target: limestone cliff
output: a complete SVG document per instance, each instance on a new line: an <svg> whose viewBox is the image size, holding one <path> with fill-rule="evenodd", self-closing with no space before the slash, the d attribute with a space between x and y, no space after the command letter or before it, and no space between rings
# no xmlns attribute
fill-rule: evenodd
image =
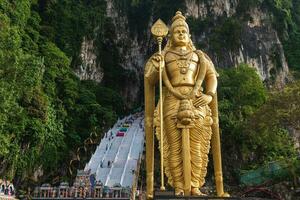
<svg viewBox="0 0 300 200"><path fill-rule="evenodd" d="M95 53L96 48L95 48L93 40L88 40L87 38L83 38L83 41L81 47L80 55L79 55L81 63L75 71L75 73L80 79L81 80L94 80L97 82L101 82L103 77L103 73L102 69L100 65L97 61L97 57Z"/></svg>
<svg viewBox="0 0 300 200"><path fill-rule="evenodd" d="M238 40L239 44L237 48L233 49L222 47L222 56L218 55L210 45L209 37L206 37L211 31L210 27L200 35L193 35L197 42L208 45L206 49L217 67L224 67L237 66L241 63L246 63L257 69L257 71L262 79L270 86L275 84L278 88L284 85L288 76L288 67L281 42L276 32L271 23L271 15L265 8L264 10L258 7L253 7L245 13L242 13L248 15L248 20L241 21L241 28ZM231 18L235 16L240 2L236 0L222 0L204 1L186 0L187 9L187 13L186 15L196 19L204 20L211 15L216 22L220 18Z"/></svg>
<svg viewBox="0 0 300 200"><path fill-rule="evenodd" d="M288 67L281 42L276 31L272 26L271 20L272 15L267 9L260 6L252 6L241 14L240 8L243 0L185 0L184 7L177 8L173 4L172 9L173 15L177 9L184 11L191 28L192 39L197 47L207 52L212 59L216 67L222 68L227 67L236 67L241 63L246 63L255 68L262 79L269 86L275 86L280 87L284 85L288 77ZM155 42L151 40L150 29L153 21L157 19L158 7L159 2L149 3L148 10L150 14L144 25L144 32L132 30L132 22L136 27L141 21L135 16L142 17L143 12L137 14L133 17L119 7L115 1L111 0L107 0L106 16L109 20L113 24L116 36L112 43L116 46L120 59L120 66L131 73L125 79L121 90L126 102L130 107L136 102L140 101L142 97L142 84L143 70L146 59L155 51ZM101 67L102 67L97 61L95 50L93 50L93 41L89 41L84 39L82 44L81 55L82 64L76 70L76 74L82 79L92 79L100 82L105 76ZM144 1L140 1L135 5L128 3L127 9L135 9Z"/></svg>

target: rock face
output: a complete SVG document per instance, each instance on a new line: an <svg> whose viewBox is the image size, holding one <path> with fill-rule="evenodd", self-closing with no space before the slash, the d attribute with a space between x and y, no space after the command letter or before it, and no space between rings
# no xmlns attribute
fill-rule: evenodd
<svg viewBox="0 0 300 200"><path fill-rule="evenodd" d="M245 20L238 16L238 11L240 0L185 0L186 9L185 14L187 18L199 21L209 19L211 23L199 33L192 32L192 40L197 44L205 44L204 46L196 45L207 53L212 59L216 67L236 67L242 63L248 64L256 69L262 80L264 80L268 86L275 86L280 87L284 85L288 76L288 68L283 49L277 33L271 24L271 14L259 7L253 7L247 11L248 18ZM117 47L121 62L120 64L125 70L129 70L131 74L122 88L122 95L129 107L142 99L142 81L144 65L150 54L154 52L154 42L151 41L150 28L153 23L155 6L152 6L152 16L148 21L148 33L141 38L135 33L130 30L128 15L121 13L113 0L107 0L107 5L106 14L110 19L115 27L117 37L115 43ZM82 63L75 72L82 80L91 79L101 82L104 77L105 80L105 74L98 63L93 41L84 39L82 44L81 55ZM233 49L226 46L221 46L218 54L212 43L211 36L216 28L220 26L220 20L234 17L240 24L240 38L237 38L239 44Z"/></svg>
<svg viewBox="0 0 300 200"><path fill-rule="evenodd" d="M230 57L233 62L235 66L240 63L246 63L255 68L256 68L262 80L269 82L277 87L282 87L286 81L288 74L288 66L284 54L282 45L278 37L276 32L271 27L267 26L258 26L252 27L248 26L244 26L242 32L242 44L239 50L239 54L236 54Z"/></svg>
<svg viewBox="0 0 300 200"><path fill-rule="evenodd" d="M210 48L208 40L206 36L210 33L204 32L200 35L193 35L199 43L207 43L208 48L205 49L211 57L217 67L223 68L224 67L237 66L242 63L246 63L256 69L262 80L266 82L268 86L282 87L285 83L287 81L289 69L285 58L283 48L276 31L271 25L271 16L266 12L268 11L255 7L249 10L247 14L249 15L249 20L243 21L241 24L240 44L238 48L234 50L223 48L222 56L216 55L213 48ZM197 19L204 19L211 16L215 19L219 17L224 18L232 17L237 13L238 1L234 0L220 0L206 1L186 0L187 10L187 16Z"/></svg>
<svg viewBox="0 0 300 200"><path fill-rule="evenodd" d="M288 129L294 142L295 148L296 149L297 149L300 154L300 130L298 129L296 129L291 127Z"/></svg>
<svg viewBox="0 0 300 200"><path fill-rule="evenodd" d="M104 74L103 75L102 69L99 63L97 63L97 57L95 53L95 49L94 42L93 40L88 40L84 37L81 47L80 55L81 65L75 70L75 74L81 79L79 80L94 80L97 82L101 82Z"/></svg>
<svg viewBox="0 0 300 200"><path fill-rule="evenodd" d="M126 78L126 82L121 92L128 107L132 107L133 103L141 100L140 89L141 89L143 69L144 64L147 53L147 48L145 48L147 45L147 38L142 41L138 41L137 35L131 36L128 19L126 15L121 14L119 10L116 7L112 0L107 0L107 10L106 8L107 17L109 17L116 28L116 41L114 41L118 48L119 53L121 57L121 66L126 70L130 71L135 77L130 76Z"/></svg>
<svg viewBox="0 0 300 200"><path fill-rule="evenodd" d="M200 18L204 19L205 18L209 15L215 18L219 17L220 16L229 17L236 13L236 8L238 4L238 0L213 0L209 1L201 0L203 1L195 0L186 0L185 2L187 7L186 16L191 16L195 18Z"/></svg>

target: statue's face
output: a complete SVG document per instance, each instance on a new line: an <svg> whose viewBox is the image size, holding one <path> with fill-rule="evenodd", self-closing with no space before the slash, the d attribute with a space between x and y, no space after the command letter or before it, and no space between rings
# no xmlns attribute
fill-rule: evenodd
<svg viewBox="0 0 300 200"><path fill-rule="evenodd" d="M189 40L189 36L187 28L184 26L179 26L175 27L173 31L172 36L173 45L178 46L186 46L188 44Z"/></svg>

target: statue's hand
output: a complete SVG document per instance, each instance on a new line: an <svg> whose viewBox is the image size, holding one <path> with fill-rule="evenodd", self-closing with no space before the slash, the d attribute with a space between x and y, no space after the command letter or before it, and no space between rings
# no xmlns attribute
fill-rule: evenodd
<svg viewBox="0 0 300 200"><path fill-rule="evenodd" d="M175 90L171 90L172 94L177 98L181 100L186 99L188 99L188 96L187 95L183 95L179 92Z"/></svg>
<svg viewBox="0 0 300 200"><path fill-rule="evenodd" d="M161 67L163 71L164 69L165 64L164 59L164 57L160 54L156 53L152 58L152 63L157 71L159 71L160 66Z"/></svg>
<svg viewBox="0 0 300 200"><path fill-rule="evenodd" d="M193 101L193 103L196 108L201 106L205 106L209 104L212 100L212 96L211 95L207 95L202 93L198 96L197 94L195 97Z"/></svg>

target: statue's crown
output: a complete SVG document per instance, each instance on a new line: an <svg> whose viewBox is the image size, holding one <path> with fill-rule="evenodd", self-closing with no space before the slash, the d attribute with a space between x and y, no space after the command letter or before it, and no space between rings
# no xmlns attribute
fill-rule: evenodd
<svg viewBox="0 0 300 200"><path fill-rule="evenodd" d="M172 18L171 31L173 31L175 27L182 26L186 27L189 32L189 28L187 22L186 24L186 19L182 14L180 11L177 11L174 17Z"/></svg>

